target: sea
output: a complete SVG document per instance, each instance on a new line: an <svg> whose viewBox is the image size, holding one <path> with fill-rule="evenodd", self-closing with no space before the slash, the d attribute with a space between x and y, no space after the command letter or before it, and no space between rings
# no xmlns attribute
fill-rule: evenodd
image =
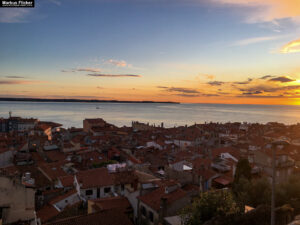
<svg viewBox="0 0 300 225"><path fill-rule="evenodd" d="M119 127L126 126L131 126L132 121L136 121L158 125L164 124L164 127L175 127L185 125L192 125L196 123L215 122L219 122L223 123L230 122L240 122L259 123L278 122L286 124L293 124L300 123L300 106L290 105L247 105L225 104L187 104L141 103L87 103L77 102L73 103L51 102L15 102L0 101L0 117L7 118L12 111L12 116L18 116L26 118L37 118L42 121L51 121L61 123L65 128L72 127L82 127L84 118L102 118L106 121Z"/></svg>

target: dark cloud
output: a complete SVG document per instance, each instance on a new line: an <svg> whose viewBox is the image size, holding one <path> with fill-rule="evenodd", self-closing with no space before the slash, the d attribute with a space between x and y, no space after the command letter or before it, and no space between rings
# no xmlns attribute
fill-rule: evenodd
<svg viewBox="0 0 300 225"><path fill-rule="evenodd" d="M157 88L166 89L169 87L163 86L157 86Z"/></svg>
<svg viewBox="0 0 300 225"><path fill-rule="evenodd" d="M202 93L196 94L189 94L179 93L181 94L176 94L176 96L189 97L202 97L200 96L205 97L212 97L219 96L221 95L215 94L206 94Z"/></svg>
<svg viewBox="0 0 300 225"><path fill-rule="evenodd" d="M237 82L233 82L233 84L244 85L242 84L247 84L251 83L253 79L252 78L248 78L248 80L247 81Z"/></svg>
<svg viewBox="0 0 300 225"><path fill-rule="evenodd" d="M173 87L171 87L167 89L169 92L176 92L187 93L194 94L201 93L195 89L185 88Z"/></svg>
<svg viewBox="0 0 300 225"><path fill-rule="evenodd" d="M101 72L101 69L97 68L78 68L74 69L74 68L72 69L66 70L64 69L60 71L63 72L93 72L98 73L96 72Z"/></svg>
<svg viewBox="0 0 300 225"><path fill-rule="evenodd" d="M270 81L279 82L283 83L295 81L295 80L288 77L282 76L278 77L276 77L268 80Z"/></svg>
<svg viewBox="0 0 300 225"><path fill-rule="evenodd" d="M221 96L218 94L202 94L202 96L209 97Z"/></svg>
<svg viewBox="0 0 300 225"><path fill-rule="evenodd" d="M237 97L244 98L242 97L251 98L281 98L286 97L280 94L281 95L253 95L249 94L251 95L239 95L235 97Z"/></svg>
<svg viewBox="0 0 300 225"><path fill-rule="evenodd" d="M221 96L218 94L212 94L202 93L199 91L195 89L190 88L174 87L157 86L157 88L163 89L168 92L177 93L174 95L184 97L206 97Z"/></svg>
<svg viewBox="0 0 300 225"><path fill-rule="evenodd" d="M218 81L211 81L206 84L208 84L212 86L219 86L224 84L226 82Z"/></svg>
<svg viewBox="0 0 300 225"><path fill-rule="evenodd" d="M298 90L300 87L300 85L279 86L276 87L272 86L264 85L257 85L255 86L244 88L237 89L241 91L243 96L265 96L260 94L268 93L272 93L284 91L284 92L289 91ZM277 97L282 95L276 95Z"/></svg>
<svg viewBox="0 0 300 225"><path fill-rule="evenodd" d="M264 80L275 76L269 75L265 75L265 76L258 78Z"/></svg>
<svg viewBox="0 0 300 225"><path fill-rule="evenodd" d="M141 75L127 74L102 74L96 73L94 74L87 74L88 76L99 77L109 77L113 78L122 77L142 77Z"/></svg>
<svg viewBox="0 0 300 225"><path fill-rule="evenodd" d="M79 69L74 69L75 71L82 72L98 72L102 71L98 68L77 68Z"/></svg>
<svg viewBox="0 0 300 225"><path fill-rule="evenodd" d="M181 93L183 94L176 94L176 96L187 97L198 97L201 95L197 94L185 94Z"/></svg>
<svg viewBox="0 0 300 225"><path fill-rule="evenodd" d="M168 92L177 92L185 94L199 94L200 92L198 90L190 88L174 87L156 86L158 87L157 88L163 89Z"/></svg>
<svg viewBox="0 0 300 225"><path fill-rule="evenodd" d="M256 91L254 92L244 92L243 95L254 95L261 94L264 92L260 91Z"/></svg>
<svg viewBox="0 0 300 225"><path fill-rule="evenodd" d="M24 84L28 84L39 83L39 81L33 81L17 80L0 80L0 85L15 85Z"/></svg>
<svg viewBox="0 0 300 225"><path fill-rule="evenodd" d="M26 77L20 76L5 76L5 78L18 79L23 79Z"/></svg>

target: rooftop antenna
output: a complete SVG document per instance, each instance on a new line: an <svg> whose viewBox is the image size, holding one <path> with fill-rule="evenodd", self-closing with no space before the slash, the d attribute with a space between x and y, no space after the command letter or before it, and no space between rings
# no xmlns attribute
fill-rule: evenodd
<svg viewBox="0 0 300 225"><path fill-rule="evenodd" d="M9 118L11 118L12 114L11 110L10 112L9 110Z"/></svg>

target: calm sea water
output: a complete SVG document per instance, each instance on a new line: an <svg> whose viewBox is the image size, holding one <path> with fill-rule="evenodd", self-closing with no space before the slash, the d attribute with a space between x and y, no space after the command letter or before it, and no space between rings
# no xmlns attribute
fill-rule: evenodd
<svg viewBox="0 0 300 225"><path fill-rule="evenodd" d="M82 127L82 121L86 118L94 118L98 117L102 118L108 122L118 126L131 125L131 121L136 120L142 122L148 122L151 124L160 124L162 121L166 127L170 127L182 125L191 125L195 123L214 122L257 122L261 123L274 122L281 122L287 124L292 124L300 122L300 106L258 105L238 105L216 104L167 104L149 103L145 104L141 103L49 103L27 102L0 102L0 117L8 117L9 110L13 112L13 116L32 117L47 121L52 121L60 123L65 127Z"/></svg>

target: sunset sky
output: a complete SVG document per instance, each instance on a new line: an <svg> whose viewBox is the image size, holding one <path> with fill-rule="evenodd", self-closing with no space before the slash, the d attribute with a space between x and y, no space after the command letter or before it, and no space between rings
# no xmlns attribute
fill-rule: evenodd
<svg viewBox="0 0 300 225"><path fill-rule="evenodd" d="M86 99L176 101L190 103L274 104L300 104L300 0L124 0L35 0L36 8L0 8L0 97L72 98Z"/></svg>

